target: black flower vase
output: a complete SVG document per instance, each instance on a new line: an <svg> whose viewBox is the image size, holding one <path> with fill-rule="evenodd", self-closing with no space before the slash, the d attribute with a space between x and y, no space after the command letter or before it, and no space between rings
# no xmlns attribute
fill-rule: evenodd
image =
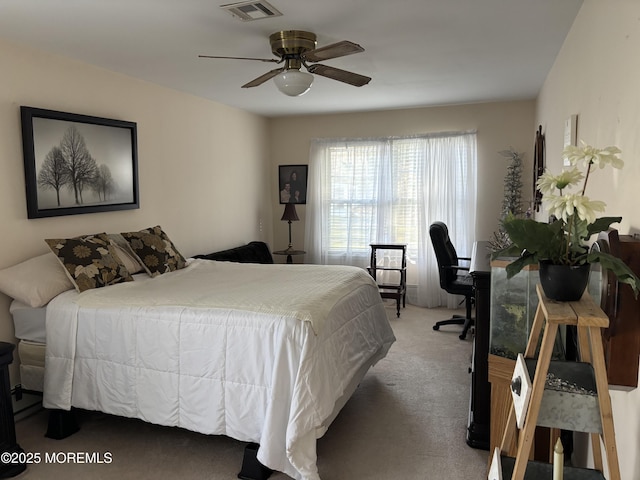
<svg viewBox="0 0 640 480"><path fill-rule="evenodd" d="M558 301L575 301L580 300L588 284L590 271L590 264L578 265L559 265L540 260L539 265L539 275L542 288L546 296L550 299Z"/></svg>

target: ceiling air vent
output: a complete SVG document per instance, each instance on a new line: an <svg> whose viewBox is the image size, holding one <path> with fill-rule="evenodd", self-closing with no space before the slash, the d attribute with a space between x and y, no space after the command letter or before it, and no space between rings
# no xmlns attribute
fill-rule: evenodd
<svg viewBox="0 0 640 480"><path fill-rule="evenodd" d="M265 1L244 1L246 2L241 2L230 4L221 5L220 7L243 21L251 21L266 18L281 16L283 15L274 7Z"/></svg>

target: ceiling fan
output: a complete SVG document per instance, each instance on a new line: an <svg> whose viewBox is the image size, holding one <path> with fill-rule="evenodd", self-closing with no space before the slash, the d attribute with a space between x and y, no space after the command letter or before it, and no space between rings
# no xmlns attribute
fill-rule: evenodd
<svg viewBox="0 0 640 480"><path fill-rule="evenodd" d="M242 88L256 87L273 78L279 90L289 96L298 96L307 92L313 81L313 74L319 75L358 87L366 85L372 78L344 70L316 63L322 61L357 53L363 52L364 48L357 44L345 40L316 49L316 35L310 32L295 30L287 30L274 33L269 37L272 52L278 59L263 59L259 58L198 55L202 58L252 60L281 64L285 63L282 67L274 69L243 85ZM303 65L309 73L299 71Z"/></svg>

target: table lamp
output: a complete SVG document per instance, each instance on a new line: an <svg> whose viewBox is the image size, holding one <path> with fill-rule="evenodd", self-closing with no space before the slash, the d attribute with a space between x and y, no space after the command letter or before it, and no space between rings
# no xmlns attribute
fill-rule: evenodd
<svg viewBox="0 0 640 480"><path fill-rule="evenodd" d="M284 221L288 221L289 233L289 237L288 250L292 250L291 226L291 221L299 221L295 207L295 204L291 203L286 203L284 211L281 220Z"/></svg>

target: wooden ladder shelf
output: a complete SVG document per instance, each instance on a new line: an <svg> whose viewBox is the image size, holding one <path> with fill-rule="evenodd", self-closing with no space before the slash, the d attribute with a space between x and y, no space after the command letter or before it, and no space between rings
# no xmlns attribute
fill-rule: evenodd
<svg viewBox="0 0 640 480"><path fill-rule="evenodd" d="M494 459L489 472L489 479L497 478L496 470L504 480L552 479L553 464L529 461L536 425L591 433L595 470L564 466L564 480L577 480L604 479L603 460L607 461L609 480L620 480L620 476L612 413L601 334L601 329L608 327L609 319L586 292L581 300L574 302L558 302L548 299L537 284L539 302L524 357L526 368L525 376L533 375L528 406L524 408L523 422L517 436L517 453L515 459L504 455L516 434L516 410L511 408L499 450L494 453ZM556 334L560 325L577 326L580 362L551 361ZM544 329L537 360L535 356L541 333ZM519 376L511 388L515 392L520 381ZM604 452L601 447L601 438L604 445Z"/></svg>

